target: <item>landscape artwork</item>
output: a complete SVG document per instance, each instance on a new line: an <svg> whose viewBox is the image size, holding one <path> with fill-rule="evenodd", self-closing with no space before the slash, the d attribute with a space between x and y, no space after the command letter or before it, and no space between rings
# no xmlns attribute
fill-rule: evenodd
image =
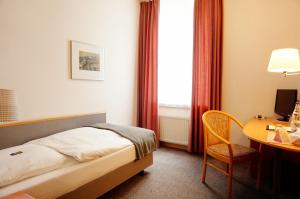
<svg viewBox="0 0 300 199"><path fill-rule="evenodd" d="M100 55L96 53L88 52L84 51L80 51L79 54L79 68L80 70L95 71L100 71Z"/></svg>
<svg viewBox="0 0 300 199"><path fill-rule="evenodd" d="M104 49L92 44L88 44L83 42L73 41L71 41L71 47L72 75L72 79L91 80L104 80Z"/></svg>

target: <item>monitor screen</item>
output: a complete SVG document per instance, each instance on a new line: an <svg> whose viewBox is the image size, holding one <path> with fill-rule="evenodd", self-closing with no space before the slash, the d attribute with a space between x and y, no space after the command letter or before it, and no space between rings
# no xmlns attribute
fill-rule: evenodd
<svg viewBox="0 0 300 199"><path fill-rule="evenodd" d="M295 89L278 89L277 92L276 96L275 109L275 113L282 116L286 118L290 116L293 112L297 98L297 90Z"/></svg>

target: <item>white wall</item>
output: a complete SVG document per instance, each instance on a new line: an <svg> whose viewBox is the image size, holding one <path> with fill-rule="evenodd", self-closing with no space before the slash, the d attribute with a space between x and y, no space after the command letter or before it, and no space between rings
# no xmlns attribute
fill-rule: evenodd
<svg viewBox="0 0 300 199"><path fill-rule="evenodd" d="M292 47L300 49L300 0L226 0L224 3L224 31L223 74L223 109L239 118L244 123L253 116L260 113L271 117L273 114L276 91L277 88L296 88L300 89L300 76L283 78L280 74L267 73L267 67L270 56L272 50L278 48ZM241 143L247 144L247 140L240 132L236 132L233 136L233 141Z"/></svg>
<svg viewBox="0 0 300 199"><path fill-rule="evenodd" d="M0 7L0 88L16 89L17 95L19 119L27 119L70 114L97 112L107 112L108 121L116 123L134 124L136 116L136 76L137 54L137 43L139 2L134 0L27 0L0 0ZM70 57L69 40L75 40L95 44L106 49L105 81L70 80Z"/></svg>

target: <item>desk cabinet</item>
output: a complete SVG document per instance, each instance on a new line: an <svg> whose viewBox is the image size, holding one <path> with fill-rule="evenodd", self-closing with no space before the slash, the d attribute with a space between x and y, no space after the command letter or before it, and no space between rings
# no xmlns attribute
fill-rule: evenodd
<svg viewBox="0 0 300 199"><path fill-rule="evenodd" d="M280 155L282 164L281 167L281 186L280 186L282 191L287 193L292 192L296 193L296 191L299 195L300 190L299 190L300 168L300 154L295 152L287 151L282 150ZM273 162L275 150L272 147L264 145L263 151L262 153L263 157L262 170L262 179L263 183L267 183L266 182L271 184L272 180L272 170ZM251 176L256 177L257 162L253 162L251 168ZM259 142L251 141L250 143L251 147L252 147L258 150L259 146Z"/></svg>

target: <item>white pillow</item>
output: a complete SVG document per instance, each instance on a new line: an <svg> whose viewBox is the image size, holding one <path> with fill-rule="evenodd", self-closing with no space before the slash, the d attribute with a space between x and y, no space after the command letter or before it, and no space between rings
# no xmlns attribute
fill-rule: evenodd
<svg viewBox="0 0 300 199"><path fill-rule="evenodd" d="M26 144L0 150L0 187L2 187L22 180L26 178L32 177L38 175L54 170L62 166L65 162L70 159L66 156L61 154L50 148L43 146L31 144Z"/></svg>

